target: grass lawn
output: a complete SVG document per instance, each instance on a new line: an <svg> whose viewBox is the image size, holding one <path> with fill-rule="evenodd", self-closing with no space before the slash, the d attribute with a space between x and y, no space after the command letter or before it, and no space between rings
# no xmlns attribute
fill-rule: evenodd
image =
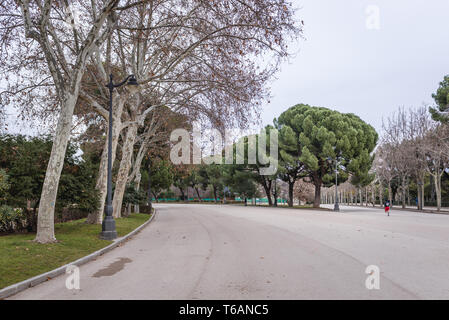
<svg viewBox="0 0 449 320"><path fill-rule="evenodd" d="M17 234L0 236L0 289L10 285L27 279L45 272L49 271L87 255L112 243L112 241L102 240L98 238L101 231L101 225L93 225L85 224L85 219L75 221L55 224L55 232L58 243L41 245L33 242L35 234ZM129 218L124 218L116 219L116 228L119 237L127 234L132 231L150 218L150 214L132 214Z"/></svg>

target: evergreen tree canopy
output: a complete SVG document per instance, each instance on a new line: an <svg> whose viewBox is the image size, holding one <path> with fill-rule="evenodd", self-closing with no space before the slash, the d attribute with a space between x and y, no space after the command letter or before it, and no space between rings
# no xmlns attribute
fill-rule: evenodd
<svg viewBox="0 0 449 320"><path fill-rule="evenodd" d="M432 94L432 98L434 99L436 103L438 108L430 108L429 110L432 115L432 118L437 121L445 122L449 122L449 75L446 75L441 83L440 81L439 87L436 92L437 93ZM443 111L446 114L442 114Z"/></svg>
<svg viewBox="0 0 449 320"><path fill-rule="evenodd" d="M151 184L151 190L157 201L159 196L163 190L167 190L174 182L174 175L173 168L170 162L166 160L161 160L151 164L151 172L150 176Z"/></svg>
<svg viewBox="0 0 449 320"><path fill-rule="evenodd" d="M25 207L27 204L27 200L33 201L36 207L41 192L52 144L50 137L28 137L21 135L2 135L0 138L0 168L4 169L9 177L9 187L6 193L6 203L14 206ZM80 159L75 156L77 149L73 143L69 143L65 157L63 169L59 186L56 205L59 208L73 206L81 210L88 212L98 209L98 193L95 186L96 175L98 170L98 163L94 163L90 153L85 152Z"/></svg>
<svg viewBox="0 0 449 320"><path fill-rule="evenodd" d="M224 173L224 179L226 186L230 188L231 193L238 196L243 199L256 197L257 193L257 189L254 178L255 178L255 174L253 172L245 170L241 170L241 166L237 165L226 165Z"/></svg>
<svg viewBox="0 0 449 320"><path fill-rule="evenodd" d="M289 162L297 161L304 164L304 171L311 179L315 186L315 199L314 206L318 207L320 203L320 189L324 182L328 187L334 183L335 162L336 158L339 163L339 182L345 181L350 173L365 180L373 160L371 154L375 147L378 139L378 135L373 127L369 125L353 114L345 114L322 107L314 107L303 104L299 104L290 108L274 121L279 131L281 156ZM295 160L294 155L299 155Z"/></svg>
<svg viewBox="0 0 449 320"><path fill-rule="evenodd" d="M234 167L240 171L250 171L251 173L250 177L258 184L262 186L264 190L270 206L273 204L271 190L273 181L277 178L279 167L276 168L276 172L271 175L264 175L263 171L273 159L275 157L279 158L279 154L271 154L270 147L272 141L270 141L270 131L276 129L272 126L268 125L257 134L241 137L238 142L244 144L243 153L242 155L235 144L233 146L234 150L233 155L238 155L243 159L244 164L239 164ZM265 154L259 155L259 138L261 135L265 135ZM250 149L255 156L255 163L248 163L254 161L249 161L249 151ZM260 159L263 159L263 163L261 163Z"/></svg>

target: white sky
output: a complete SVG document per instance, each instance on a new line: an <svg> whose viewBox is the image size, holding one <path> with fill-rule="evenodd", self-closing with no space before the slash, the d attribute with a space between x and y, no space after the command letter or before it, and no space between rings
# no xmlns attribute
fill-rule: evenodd
<svg viewBox="0 0 449 320"><path fill-rule="evenodd" d="M449 74L449 0L322 0L293 0L295 7L300 8L296 15L305 22L304 34L306 38L294 46L297 54L289 63L285 63L272 86L272 96L271 103L265 106L262 118L264 124L272 123L273 118L278 116L288 108L298 103L302 103L330 108L343 112L353 112L376 128L380 132L383 119L400 106L413 107L434 103L431 95L437 88L444 75ZM371 5L379 6L380 30L371 30L366 27L367 16L366 8Z"/></svg>

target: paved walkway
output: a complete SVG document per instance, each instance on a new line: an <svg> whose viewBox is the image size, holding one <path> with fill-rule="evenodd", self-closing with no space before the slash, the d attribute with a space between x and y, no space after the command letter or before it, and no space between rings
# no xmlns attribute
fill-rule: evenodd
<svg viewBox="0 0 449 320"><path fill-rule="evenodd" d="M321 211L276 208L188 204L158 204L158 213L153 222L134 238L122 246L81 267L81 290L68 290L65 286L66 276L61 276L11 297L15 299L415 299L426 298L449 299L449 217L394 210L389 218L381 210L343 206L340 213ZM377 265L381 270L380 290L368 290L365 286L367 265Z"/></svg>

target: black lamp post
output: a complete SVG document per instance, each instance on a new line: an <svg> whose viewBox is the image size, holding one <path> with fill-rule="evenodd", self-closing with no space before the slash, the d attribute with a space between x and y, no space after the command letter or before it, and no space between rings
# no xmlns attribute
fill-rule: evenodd
<svg viewBox="0 0 449 320"><path fill-rule="evenodd" d="M338 159L336 156L335 165L335 198L334 211L338 211L340 210L339 207L338 190Z"/></svg>
<svg viewBox="0 0 449 320"><path fill-rule="evenodd" d="M336 211L336 212L340 211L339 207L338 192L338 156L336 156L335 159L335 194L334 211ZM332 166L333 159L330 157L326 158L329 162L330 166Z"/></svg>
<svg viewBox="0 0 449 320"><path fill-rule="evenodd" d="M151 187L151 159L149 159L148 164L148 177L149 175L148 182L148 203L150 214L152 214L152 204Z"/></svg>
<svg viewBox="0 0 449 320"><path fill-rule="evenodd" d="M123 81L117 84L113 84L113 76L114 75L110 74L110 82L105 86L109 88L110 97L109 102L109 120L108 143L107 185L107 202L105 206L105 217L102 223L102 230L100 238L106 240L112 240L118 237L117 236L115 221L112 215L113 214L112 197L112 123L113 119L112 112L112 105L113 89L121 86L125 84L129 85L130 91L134 91L137 87L138 84L134 76L135 75L130 75Z"/></svg>

